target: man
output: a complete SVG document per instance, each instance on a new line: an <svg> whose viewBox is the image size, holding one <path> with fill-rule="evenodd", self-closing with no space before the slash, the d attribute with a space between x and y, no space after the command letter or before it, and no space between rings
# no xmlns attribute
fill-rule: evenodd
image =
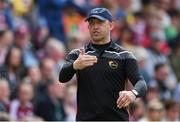
<svg viewBox="0 0 180 122"><path fill-rule="evenodd" d="M165 112L163 103L158 99L156 97L155 99L151 99L151 100L147 102L147 106L146 115L139 120L137 121L140 122L146 122L157 121L162 122L165 116L164 115Z"/></svg>
<svg viewBox="0 0 180 122"><path fill-rule="evenodd" d="M138 69L137 62L133 54L125 50L110 40L110 32L113 28L112 17L111 13L105 8L96 8L91 10L86 20L89 24L88 26L92 40L91 43L84 47L84 49L76 49L71 52L67 57L66 62L63 67L60 73L59 78L59 82L66 82L70 80L76 72L78 84L77 93L77 113L76 120L128 120L128 113L126 108L130 103L134 101L136 97L139 97L144 95L147 88L145 82L139 73ZM125 84L128 78L134 86L134 89L131 91L125 91Z"/></svg>
<svg viewBox="0 0 180 122"><path fill-rule="evenodd" d="M48 82L47 83L47 88L46 86L47 93L43 94L37 101L35 105L35 114L40 117L41 117L46 121L64 121L66 116L64 105L63 100L62 102L62 98L63 88L64 86L59 85L59 82L55 82L57 81L53 79Z"/></svg>
<svg viewBox="0 0 180 122"><path fill-rule="evenodd" d="M155 74L154 72L155 75L153 79L153 80L150 81L148 85L150 86L148 87L154 87L152 88L158 89L158 91L160 95L160 99L163 100L168 100L172 98L173 96L173 91L176 89L171 86L174 86L170 84L174 83L172 81L168 79L169 73L170 75L170 71L168 65L169 64L163 63L159 63L155 65L154 70Z"/></svg>

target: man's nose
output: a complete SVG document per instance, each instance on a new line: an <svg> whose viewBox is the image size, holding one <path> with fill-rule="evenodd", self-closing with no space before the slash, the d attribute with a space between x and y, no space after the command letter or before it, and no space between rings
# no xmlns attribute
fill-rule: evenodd
<svg viewBox="0 0 180 122"><path fill-rule="evenodd" d="M94 29L97 29L98 28L98 24L96 23L94 23L93 26Z"/></svg>

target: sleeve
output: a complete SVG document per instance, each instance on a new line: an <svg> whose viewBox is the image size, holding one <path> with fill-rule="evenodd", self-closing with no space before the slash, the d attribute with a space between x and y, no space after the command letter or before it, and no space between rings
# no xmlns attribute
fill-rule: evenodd
<svg viewBox="0 0 180 122"><path fill-rule="evenodd" d="M125 61L126 73L128 79L130 80L134 87L134 91L135 89L138 93L137 97L141 97L144 96L147 90L146 82L145 81L141 74L140 74L137 61L134 55L130 53L129 55L128 53L128 56Z"/></svg>
<svg viewBox="0 0 180 122"><path fill-rule="evenodd" d="M73 65L74 61L78 58L79 52L79 50L77 49L72 51L71 51L66 58L66 60L65 64L64 64L62 69L61 70L59 74L59 81L63 83L67 82L72 78L76 71L76 70L73 69Z"/></svg>

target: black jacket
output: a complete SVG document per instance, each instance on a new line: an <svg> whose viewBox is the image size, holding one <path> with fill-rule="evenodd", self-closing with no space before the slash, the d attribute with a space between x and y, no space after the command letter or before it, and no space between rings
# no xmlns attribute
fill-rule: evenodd
<svg viewBox="0 0 180 122"><path fill-rule="evenodd" d="M75 71L73 68L73 63L78 57L80 50L76 49L70 52L62 69L59 76L59 82L68 82L76 72L78 82L77 99L77 103L78 107L76 119L79 120L128 120L128 114L127 110L123 108L121 109L118 108L116 102L119 95L119 91L125 90L125 82L129 79L135 87L134 88L139 94L139 96L144 96L146 89L146 84L139 72L137 62L135 56L130 52L124 49L112 41L109 46L103 51L99 52L90 44L84 47L86 54L91 55L97 56L98 62L92 66L86 68L82 70Z"/></svg>

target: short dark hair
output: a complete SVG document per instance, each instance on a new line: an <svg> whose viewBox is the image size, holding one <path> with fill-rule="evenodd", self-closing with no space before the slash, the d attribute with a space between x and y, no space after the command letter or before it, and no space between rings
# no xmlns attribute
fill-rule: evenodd
<svg viewBox="0 0 180 122"><path fill-rule="evenodd" d="M0 30L0 37L1 39L8 30Z"/></svg>
<svg viewBox="0 0 180 122"><path fill-rule="evenodd" d="M161 68L167 65L164 63L159 63L154 66L154 70L155 72L159 70Z"/></svg>
<svg viewBox="0 0 180 122"><path fill-rule="evenodd" d="M176 106L177 105L179 104L174 100L167 100L165 103L165 109L168 110Z"/></svg>

